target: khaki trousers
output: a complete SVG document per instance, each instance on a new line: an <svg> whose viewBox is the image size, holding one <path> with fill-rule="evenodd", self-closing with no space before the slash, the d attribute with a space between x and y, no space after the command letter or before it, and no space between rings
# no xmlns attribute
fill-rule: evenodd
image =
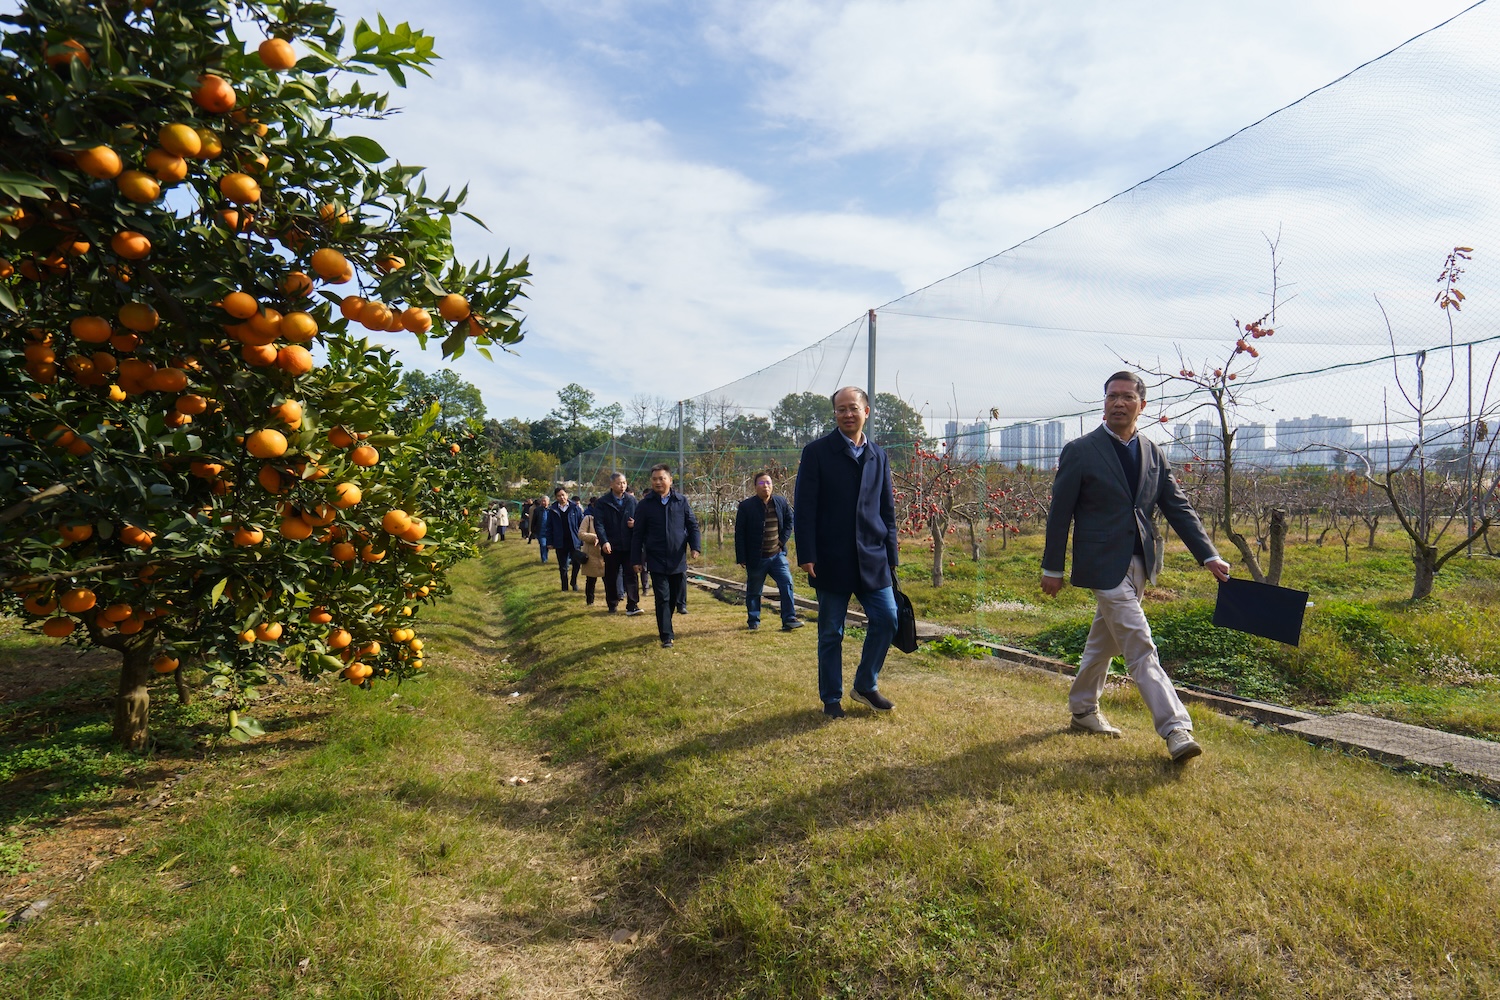
<svg viewBox="0 0 1500 1000"><path fill-rule="evenodd" d="M1165 738L1173 730L1179 728L1192 729L1191 719L1162 667L1141 602L1146 579L1142 558L1133 557L1125 579L1114 588L1093 590L1097 601L1096 614L1081 657L1080 666L1070 691L1069 704L1072 712L1080 715L1097 710L1111 659L1117 655L1123 655L1130 673L1152 715L1157 734Z"/></svg>

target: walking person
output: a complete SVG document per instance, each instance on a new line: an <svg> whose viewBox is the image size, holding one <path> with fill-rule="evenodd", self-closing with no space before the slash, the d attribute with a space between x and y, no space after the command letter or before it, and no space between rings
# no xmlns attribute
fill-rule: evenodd
<svg viewBox="0 0 1500 1000"><path fill-rule="evenodd" d="M764 581L769 576L778 586L783 631L792 631L806 624L795 616L793 583L786 557L786 546L793 529L793 510L785 497L774 493L774 481L769 471L756 473L754 481L755 493L738 504L735 522L736 562L746 569L746 607L749 630L759 630Z"/></svg>
<svg viewBox="0 0 1500 1000"><path fill-rule="evenodd" d="M585 605L592 606L595 602L596 583L606 571L604 556L598 539L597 526L596 505L598 498L590 500L584 508L584 515L578 530L583 560L582 570L585 577Z"/></svg>
<svg viewBox="0 0 1500 1000"><path fill-rule="evenodd" d="M863 433L871 411L865 390L846 386L832 395L836 429L803 447L795 487L795 542L798 564L807 572L818 601L818 683L824 714L834 719L844 718L842 652L845 616L851 595L858 598L867 618L866 636L852 686L853 698L882 713L895 706L878 691L878 677L898 625L893 588L894 569L900 560L891 471L887 454Z"/></svg>
<svg viewBox="0 0 1500 1000"><path fill-rule="evenodd" d="M578 590L577 580L581 564L581 541L578 535L578 529L583 519L583 511L576 501L571 500L566 488L558 487L554 492L555 501L547 510L547 540L556 553L562 591ZM571 568L571 582L568 576Z"/></svg>
<svg viewBox="0 0 1500 1000"><path fill-rule="evenodd" d="M1164 542L1153 519L1158 508L1200 564L1221 581L1229 579L1230 567L1219 555L1177 481L1160 447L1137 434L1137 420L1146 407L1146 386L1137 374L1123 371L1111 375L1105 383L1104 422L1099 428L1063 446L1053 484L1042 563L1041 590L1054 597L1063 587L1068 534L1073 533L1072 585L1091 588L1096 598L1096 612L1070 692L1071 728L1118 738L1121 731L1106 720L1098 707L1112 657L1122 654L1173 760L1187 760L1203 752L1193 735L1191 719L1162 667L1140 599L1147 583L1153 583L1162 565Z"/></svg>
<svg viewBox="0 0 1500 1000"><path fill-rule="evenodd" d="M509 521L508 504L502 500L498 505L495 523L499 540L504 543L507 529L509 526Z"/></svg>
<svg viewBox="0 0 1500 1000"><path fill-rule="evenodd" d="M616 613L623 593L627 616L640 616L638 575L631 562L631 535L637 503L636 498L628 492L628 482L624 473L616 471L611 476L609 492L596 499L594 504L595 526L604 560L604 592L608 613Z"/></svg>
<svg viewBox="0 0 1500 1000"><path fill-rule="evenodd" d="M544 564L548 562L548 509L544 497L538 497L533 501L532 516L532 535L537 538L540 551L540 561Z"/></svg>
<svg viewBox="0 0 1500 1000"><path fill-rule="evenodd" d="M494 506L488 506L480 517L480 530L486 544L492 543L497 530L496 523L497 518Z"/></svg>
<svg viewBox="0 0 1500 1000"><path fill-rule="evenodd" d="M524 543L529 544L531 539L531 519L532 501L528 499L523 502L518 519L519 523L519 530Z"/></svg>
<svg viewBox="0 0 1500 1000"><path fill-rule="evenodd" d="M660 640L663 648L672 648L674 639L673 612L680 603L685 586L688 554L695 558L701 554L699 526L685 497L672 488L672 479L668 465L660 464L652 467L650 479L654 491L638 502L632 536L631 562L638 569L649 568Z"/></svg>

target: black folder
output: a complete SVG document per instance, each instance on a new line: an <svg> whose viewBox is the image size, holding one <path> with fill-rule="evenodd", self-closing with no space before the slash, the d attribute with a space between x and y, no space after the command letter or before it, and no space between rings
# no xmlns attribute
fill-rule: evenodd
<svg viewBox="0 0 1500 1000"><path fill-rule="evenodd" d="M1294 646L1298 645L1308 598L1307 592L1239 579L1233 578L1219 583L1217 600L1213 618L1214 625L1268 638Z"/></svg>

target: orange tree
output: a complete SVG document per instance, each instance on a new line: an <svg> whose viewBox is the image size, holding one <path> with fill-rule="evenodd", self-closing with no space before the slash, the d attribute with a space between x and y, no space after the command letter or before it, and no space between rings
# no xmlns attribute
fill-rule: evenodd
<svg viewBox="0 0 1500 1000"><path fill-rule="evenodd" d="M0 598L47 635L122 653L114 735L127 748L147 745L150 678L187 662L200 663L224 694L235 734L253 735L255 725L234 715L269 670L295 667L312 676L336 668L354 684L421 670L421 643L412 624L422 605L444 593L444 569L473 550L475 533L464 512L476 495L457 441L441 440L433 412L404 429L392 424L400 371L389 351L361 339L367 329L439 339L445 357L522 338L515 306L528 273L525 261L466 266L454 262L449 223L464 197L428 196L419 169L392 163L374 140L336 132L339 122L385 114L386 98L347 79L382 71L398 83L433 60L432 40L405 25L344 25L327 5L187 0L159 4L30 0L6 17L0 58Z"/></svg>

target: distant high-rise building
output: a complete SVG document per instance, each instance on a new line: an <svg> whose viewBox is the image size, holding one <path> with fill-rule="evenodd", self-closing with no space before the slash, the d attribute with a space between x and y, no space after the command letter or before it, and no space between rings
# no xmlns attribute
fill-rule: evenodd
<svg viewBox="0 0 1500 1000"><path fill-rule="evenodd" d="M964 425L952 420L945 424L945 438L948 443L949 453L956 462L987 461L989 457L989 425L982 421Z"/></svg>
<svg viewBox="0 0 1500 1000"><path fill-rule="evenodd" d="M1351 418L1342 417L1326 417L1316 414L1306 418L1289 418L1276 421L1276 449L1283 463L1293 465L1343 466L1348 458L1342 449L1356 451L1363 446L1363 435L1354 432Z"/></svg>
<svg viewBox="0 0 1500 1000"><path fill-rule="evenodd" d="M1051 421L1043 425L1043 452L1037 463L1041 468L1053 468L1056 464L1061 450L1066 441L1066 429L1064 423L1060 421Z"/></svg>

